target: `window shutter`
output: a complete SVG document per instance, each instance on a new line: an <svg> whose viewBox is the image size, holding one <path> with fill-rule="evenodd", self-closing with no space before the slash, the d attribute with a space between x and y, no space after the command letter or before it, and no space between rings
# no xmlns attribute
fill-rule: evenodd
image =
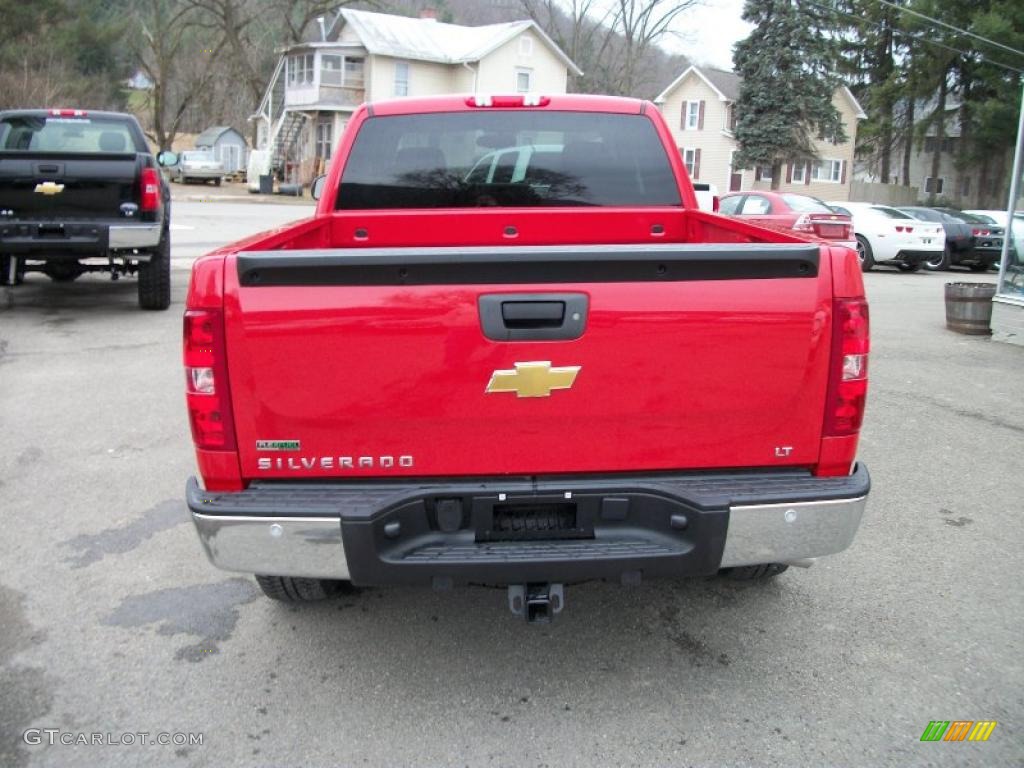
<svg viewBox="0 0 1024 768"><path fill-rule="evenodd" d="M700 171L701 149L697 148L694 153L694 166L693 179L699 179Z"/></svg>
<svg viewBox="0 0 1024 768"><path fill-rule="evenodd" d="M755 181L760 181L762 177L762 172L761 167L762 166L759 165L755 166Z"/></svg>
<svg viewBox="0 0 1024 768"><path fill-rule="evenodd" d="M681 108L680 127L681 130L686 130L687 105L687 101L683 100Z"/></svg>
<svg viewBox="0 0 1024 768"><path fill-rule="evenodd" d="M787 165L786 183L788 184L792 183L793 169L793 164L792 162Z"/></svg>
<svg viewBox="0 0 1024 768"><path fill-rule="evenodd" d="M704 124L705 105L705 101L702 99L699 103L698 122L698 130L703 130Z"/></svg>
<svg viewBox="0 0 1024 768"><path fill-rule="evenodd" d="M847 161L843 160L841 163L841 178L840 183L845 185L847 176Z"/></svg>
<svg viewBox="0 0 1024 768"><path fill-rule="evenodd" d="M805 185L809 185L811 182L811 172L812 168L810 163L807 163L805 167Z"/></svg>

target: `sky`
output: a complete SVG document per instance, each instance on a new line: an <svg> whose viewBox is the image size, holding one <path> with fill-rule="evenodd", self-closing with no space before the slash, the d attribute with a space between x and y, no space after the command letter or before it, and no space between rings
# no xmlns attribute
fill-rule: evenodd
<svg viewBox="0 0 1024 768"><path fill-rule="evenodd" d="M673 34L665 38L661 45L668 50L681 52L696 63L707 64L720 68L732 69L732 46L749 34L752 26L741 19L743 0L703 0L702 4L681 14L673 24Z"/></svg>

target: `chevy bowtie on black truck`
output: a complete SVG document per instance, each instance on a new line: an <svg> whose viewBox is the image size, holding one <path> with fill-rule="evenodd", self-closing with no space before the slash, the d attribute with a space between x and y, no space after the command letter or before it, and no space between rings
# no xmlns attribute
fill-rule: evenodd
<svg viewBox="0 0 1024 768"><path fill-rule="evenodd" d="M110 272L112 279L137 272L139 304L143 309L166 309L170 303L169 191L135 117L127 114L60 109L0 111L0 283L18 285L26 272L42 272L57 282L71 282L86 272Z"/></svg>

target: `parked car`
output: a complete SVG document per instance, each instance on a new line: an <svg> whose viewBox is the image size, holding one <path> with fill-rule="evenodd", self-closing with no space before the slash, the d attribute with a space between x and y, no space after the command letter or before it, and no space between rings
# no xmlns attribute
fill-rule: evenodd
<svg viewBox="0 0 1024 768"><path fill-rule="evenodd" d="M869 271L877 264L895 266L902 271L917 271L923 262L934 257L944 249L945 243L944 231L942 225L922 222L892 207L868 203L841 201L829 201L828 205L837 212L851 216L857 242L857 250L863 271Z"/></svg>
<svg viewBox="0 0 1024 768"><path fill-rule="evenodd" d="M972 271L984 271L998 264L1001 257L1005 228L993 224L987 219L962 211L949 211L950 215L965 221L971 226L974 242L973 248L976 261L969 265Z"/></svg>
<svg viewBox="0 0 1024 768"><path fill-rule="evenodd" d="M115 281L124 275L138 274L138 302L142 309L164 310L170 305L170 192L136 118L129 114L66 109L0 111L0 284L18 285L26 272L42 272L55 282L72 282L87 272L107 272Z"/></svg>
<svg viewBox="0 0 1024 768"><path fill-rule="evenodd" d="M664 117L652 104L610 97L553 94L541 108L514 94L492 98L449 96L376 102L356 109L327 171L312 187L319 201L314 217L218 250L195 261L184 324L184 385L202 487L192 478L186 492L196 530L210 560L223 569L253 573L267 597L298 602L337 594L345 585L417 584L442 589L477 583L505 586L511 612L529 621L548 621L564 607L564 585L594 579L625 583L725 572L730 578L761 579L846 548L854 538L869 491L868 471L855 459L870 367L868 306L853 251L701 211ZM451 184L473 160L422 146L487 147L478 137L504 134L527 143L537 132L558 140L560 184L532 185L530 164L516 184L482 170L471 183ZM375 248L352 247L367 232ZM554 157L530 154L547 168ZM466 212L451 226L453 207Z"/></svg>
<svg viewBox="0 0 1024 768"><path fill-rule="evenodd" d="M1009 247L1009 261L1010 265L1019 264L1019 255L1024 254L1024 212L1016 211L1013 218L1013 226L1010 232ZM969 210L964 212L980 219L987 224L1002 228L1004 240L1007 233L1007 210ZM998 268L998 260L993 266Z"/></svg>
<svg viewBox="0 0 1024 768"><path fill-rule="evenodd" d="M973 250L974 237L971 225L965 221L954 216L942 209L919 206L900 206L899 210L919 220L941 224L945 231L946 248L933 258L925 261L923 265L925 269L932 271L946 270L953 265L968 265L976 263L976 257Z"/></svg>
<svg viewBox="0 0 1024 768"><path fill-rule="evenodd" d="M213 181L217 187L221 185L225 170L223 163L217 159L212 151L204 150L190 150L181 152L178 156L178 161L173 170L173 178L180 183L188 183L193 180L202 182Z"/></svg>
<svg viewBox="0 0 1024 768"><path fill-rule="evenodd" d="M721 197L719 212L746 220L814 235L854 249L858 246L853 231L852 219L849 215L837 213L822 201L810 196L792 193L781 193L757 190L753 191L729 193Z"/></svg>

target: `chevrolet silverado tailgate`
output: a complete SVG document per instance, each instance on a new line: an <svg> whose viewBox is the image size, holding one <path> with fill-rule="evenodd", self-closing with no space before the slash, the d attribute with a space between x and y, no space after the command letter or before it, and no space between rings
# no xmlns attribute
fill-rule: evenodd
<svg viewBox="0 0 1024 768"><path fill-rule="evenodd" d="M813 465L818 457L830 344L831 287L828 267L814 244L640 245L241 252L225 261L225 321L230 385L242 473L247 478L293 478L532 474Z"/></svg>

